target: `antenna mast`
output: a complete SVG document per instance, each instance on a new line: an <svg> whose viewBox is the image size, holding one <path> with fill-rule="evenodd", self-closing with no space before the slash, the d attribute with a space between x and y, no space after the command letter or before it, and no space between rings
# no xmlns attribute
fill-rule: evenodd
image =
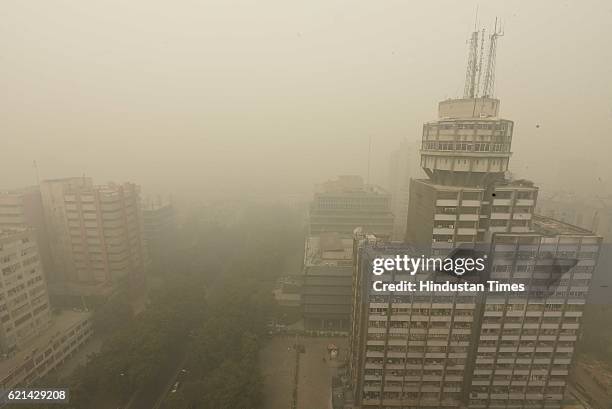
<svg viewBox="0 0 612 409"><path fill-rule="evenodd" d="M483 89L483 97L492 97L494 93L495 73L496 60L496 56L497 38L504 36L503 30L500 23L498 29L498 19L496 18L493 32L490 36L490 44L487 64Z"/></svg>
<svg viewBox="0 0 612 409"><path fill-rule="evenodd" d="M474 98L476 93L476 76L478 69L478 43L479 31L475 30L472 34L469 43L469 50L464 92L464 98Z"/></svg>
<svg viewBox="0 0 612 409"><path fill-rule="evenodd" d="M477 70L478 75L477 78L475 86L475 92L474 97L478 97L480 92L481 77L482 71L482 65L484 52L485 34L485 29L483 29L481 34L480 45L480 52Z"/></svg>

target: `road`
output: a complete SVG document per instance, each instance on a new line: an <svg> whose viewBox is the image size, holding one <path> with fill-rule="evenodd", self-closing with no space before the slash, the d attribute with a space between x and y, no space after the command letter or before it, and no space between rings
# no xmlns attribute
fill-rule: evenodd
<svg viewBox="0 0 612 409"><path fill-rule="evenodd" d="M186 354L176 367L172 377L169 378L164 388L162 388L162 393L156 402L152 409L159 409L162 405L165 400L178 377L182 368L184 368L186 361Z"/></svg>
<svg viewBox="0 0 612 409"><path fill-rule="evenodd" d="M136 392L124 408L126 409L159 409L175 381L180 371L184 366L187 356L187 352L185 348L179 348L176 352L176 358L162 370L157 379L150 385Z"/></svg>

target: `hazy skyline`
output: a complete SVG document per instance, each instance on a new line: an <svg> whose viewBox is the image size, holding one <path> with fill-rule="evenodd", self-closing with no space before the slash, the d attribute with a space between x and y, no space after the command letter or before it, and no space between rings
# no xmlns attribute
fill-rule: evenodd
<svg viewBox="0 0 612 409"><path fill-rule="evenodd" d="M0 27L1 151L0 189L35 184L33 161L37 161L41 179L85 174L100 183L110 180L137 182L150 194L167 193L196 195L250 192L301 193L310 190L313 184L340 174L367 172L368 137L372 137L372 181L386 183L388 154L404 138L419 141L423 122L435 119L438 101L462 95L466 60L466 41L473 27L476 2L226 1L185 2L139 1L80 2L76 1L37 2L6 0ZM496 96L501 99L501 116L516 121L511 167L515 173L547 186L561 182L560 176L574 176L567 187L611 190L612 165L608 158L612 128L612 3L605 1L490 1L479 5L479 24L490 30L496 15L503 20L506 33L498 45Z"/></svg>

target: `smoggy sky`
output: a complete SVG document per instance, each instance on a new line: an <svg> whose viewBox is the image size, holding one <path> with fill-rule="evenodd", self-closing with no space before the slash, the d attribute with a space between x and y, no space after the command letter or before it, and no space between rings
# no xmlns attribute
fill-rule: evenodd
<svg viewBox="0 0 612 409"><path fill-rule="evenodd" d="M110 180L138 182L150 193L208 195L251 193L292 193L309 191L313 184L342 173L367 173L368 138L372 136L372 180L381 183L386 182L388 154L404 138L419 140L423 122L435 119L438 100L462 95L467 55L466 41L474 24L476 1L409 1L259 0L255 1L63 0L46 1L4 0L0 5L0 189L36 183L33 161L37 161L41 179L86 174L100 183ZM506 34L498 43L496 95L501 99L502 116L516 121L511 167L516 174L547 186L586 187L609 191L612 181L612 1L480 1L478 19L487 30L498 15L503 20Z"/></svg>

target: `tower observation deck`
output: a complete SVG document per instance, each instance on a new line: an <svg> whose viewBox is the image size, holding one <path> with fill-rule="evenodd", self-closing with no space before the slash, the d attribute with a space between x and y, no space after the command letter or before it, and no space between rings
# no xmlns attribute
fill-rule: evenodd
<svg viewBox="0 0 612 409"><path fill-rule="evenodd" d="M484 187L503 179L509 163L513 129L513 121L498 118L499 100L487 97L474 98L452 99L439 102L438 120L423 124L421 152L421 166L433 183L441 185L455 185Z"/></svg>

